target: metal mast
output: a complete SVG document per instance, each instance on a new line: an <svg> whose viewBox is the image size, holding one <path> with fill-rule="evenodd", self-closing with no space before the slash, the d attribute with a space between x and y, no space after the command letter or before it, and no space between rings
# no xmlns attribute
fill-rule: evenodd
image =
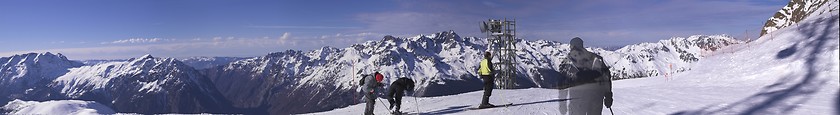
<svg viewBox="0 0 840 115"><path fill-rule="evenodd" d="M515 82L516 70L515 61L516 63L516 48L515 44L516 40L516 25L515 20L507 20L506 18L502 20L498 20L490 19L482 23L481 28L481 32L487 34L488 42L487 46L488 50L493 56L493 60L491 60L498 72L496 79L496 83L498 87L502 89L506 89L515 88L516 86Z"/></svg>

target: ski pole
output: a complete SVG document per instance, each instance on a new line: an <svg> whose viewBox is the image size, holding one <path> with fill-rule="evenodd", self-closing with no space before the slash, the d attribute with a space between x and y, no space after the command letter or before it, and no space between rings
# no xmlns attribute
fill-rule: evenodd
<svg viewBox="0 0 840 115"><path fill-rule="evenodd" d="M382 105L387 109L389 110L389 113L392 112L388 106L384 104L384 101L383 101L379 98L376 99L383 103L380 104Z"/></svg>
<svg viewBox="0 0 840 115"><path fill-rule="evenodd" d="M612 115L614 115L614 113L612 109L610 108L609 108Z"/></svg>
<svg viewBox="0 0 840 115"><path fill-rule="evenodd" d="M417 110L418 114L421 113L419 108L420 106L419 107L419 102L417 101L416 94L414 95L415 103Z"/></svg>

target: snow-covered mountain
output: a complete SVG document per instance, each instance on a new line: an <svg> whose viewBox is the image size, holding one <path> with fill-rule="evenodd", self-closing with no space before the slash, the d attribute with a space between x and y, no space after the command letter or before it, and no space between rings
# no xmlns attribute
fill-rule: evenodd
<svg viewBox="0 0 840 115"><path fill-rule="evenodd" d="M358 96L354 94L360 74L367 74L378 71L384 74L387 84L399 77L409 77L417 81L417 94L421 96L433 96L448 95L479 90L481 82L476 76L477 66L482 57L481 53L486 50L486 39L471 37L463 38L451 30L438 33L405 38L386 36L381 40L367 42L342 49L327 47L307 52L291 50L273 53L265 56L237 61L224 66L207 69L204 72L216 85L223 94L234 103L235 107L250 108L268 106L270 112L276 114L322 111L355 103ZM594 47L589 49L603 55L614 66L613 73L618 78L644 77L658 75L668 68L659 64L673 63L675 69L684 70L692 63L702 58L704 52L710 52L727 45L743 43L725 35L703 36L699 35L686 38L674 38L656 43L647 43L628 46L616 51L609 51ZM517 84L522 88L534 87L557 88L566 78L561 73L560 67L566 54L569 50L569 45L554 41L539 40L535 41L517 40L518 71Z"/></svg>
<svg viewBox="0 0 840 115"><path fill-rule="evenodd" d="M63 97L56 95L50 95L57 92L46 86L53 81L57 77L67 73L69 68L81 67L83 64L79 62L68 60L63 54L53 54L48 52L46 53L31 53L11 56L9 57L0 57L0 87L3 87L0 91L0 103L5 103L15 99L36 100L59 99Z"/></svg>
<svg viewBox="0 0 840 115"><path fill-rule="evenodd" d="M225 65L231 62L245 59L249 59L248 58L242 57L213 57L197 56L199 57L194 57L178 58L178 60L187 65L192 67L196 69L204 69L217 66ZM92 60L78 60L85 65L94 65L112 62L120 62L127 61L127 59L114 59L106 60L98 59L94 59Z"/></svg>
<svg viewBox="0 0 840 115"><path fill-rule="evenodd" d="M212 112L217 113L240 112L232 108L227 100L223 97L209 80L197 70L173 58L155 58L148 55L123 61L113 61L92 65L84 65L79 62L69 60L61 54L56 55L48 53L32 53L0 58L0 68L0 81L3 88L0 92L4 103L17 99L31 101L60 100L69 99L92 100L110 107L120 112L145 113L193 113Z"/></svg>
<svg viewBox="0 0 840 115"><path fill-rule="evenodd" d="M626 46L614 51L606 51L599 49L590 49L602 56L611 67L610 69L613 75L614 79L621 79L645 77L652 76L667 75L688 70L690 70L693 63L698 61L703 58L710 55L717 50L726 46L745 43L729 36L723 35L696 35L685 38L677 37L659 41L655 43L644 43Z"/></svg>
<svg viewBox="0 0 840 115"><path fill-rule="evenodd" d="M108 105L121 112L146 113L190 113L213 112L224 112L228 103L217 91L208 79L193 68L173 58L155 58L150 55L131 59L121 62L112 62L70 69L67 73L56 78L50 85L60 91L61 94L71 99L93 100Z"/></svg>
<svg viewBox="0 0 840 115"><path fill-rule="evenodd" d="M835 0L791 0L787 5L777 12L765 22L765 24L760 34L762 36L773 31L786 27L794 25L807 17L811 15L819 15L825 13L831 12L832 8L825 8L822 10L817 10L825 4L829 4L829 6L837 6ZM830 5L834 3L836 5ZM836 7L833 9L836 11Z"/></svg>

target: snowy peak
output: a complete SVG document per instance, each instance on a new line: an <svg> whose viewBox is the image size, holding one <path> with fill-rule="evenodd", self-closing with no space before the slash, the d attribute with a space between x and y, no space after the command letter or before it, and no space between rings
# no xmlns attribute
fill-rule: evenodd
<svg viewBox="0 0 840 115"><path fill-rule="evenodd" d="M828 2L831 0L791 0L787 5L777 12L770 18L766 21L760 35L763 36L779 29L797 24L800 21L813 14L817 15L837 10L837 2ZM823 8L819 8L827 3L831 6L835 6L836 7Z"/></svg>
<svg viewBox="0 0 840 115"><path fill-rule="evenodd" d="M68 68L78 67L83 65L82 63L69 60L61 54L55 55L49 52L44 53L32 53L10 56L12 57L4 57L0 58L0 86L15 87L24 87L38 85L36 82L48 81L66 72ZM7 92L11 90L3 90Z"/></svg>
<svg viewBox="0 0 840 115"><path fill-rule="evenodd" d="M145 55L144 55L140 57L136 58L132 58L127 61L134 62L144 62L149 60L153 60L156 58L152 56L153 55L147 54Z"/></svg>
<svg viewBox="0 0 840 115"><path fill-rule="evenodd" d="M596 50L594 51L604 57L608 65L612 65L611 69L614 79L620 79L644 77L651 76L666 75L687 70L689 70L693 63L698 61L704 57L721 48L731 45L745 43L741 41L726 35L694 35L689 37L674 37L670 39L660 41L653 43L644 43L626 46L612 52L608 51Z"/></svg>
<svg viewBox="0 0 840 115"><path fill-rule="evenodd" d="M130 60L122 62L113 62L70 69L71 71L64 75L56 79L55 86L62 87L62 92L67 93L69 97L76 97L82 95L85 91L94 90L100 88L106 88L115 85L113 80L134 79L141 79L137 81L128 81L131 82L139 82L144 85L145 92L157 92L163 90L154 88L151 90L146 89L160 85L162 85L167 82L181 82L179 81L171 81L174 80L183 79L191 81L198 75L197 71L192 68L185 65L179 61L173 58L155 58L149 55L146 55L139 58L134 58ZM176 76L167 74L179 74Z"/></svg>
<svg viewBox="0 0 840 115"><path fill-rule="evenodd" d="M75 61L71 61L67 59L64 55L60 54L56 55L49 52L45 52L47 53L31 53L16 55L9 57L4 57L0 58L0 63L6 63L3 65L13 64L17 65L28 64L43 64L41 63L48 64L61 64L73 66L81 66L81 63Z"/></svg>
<svg viewBox="0 0 840 115"><path fill-rule="evenodd" d="M56 55L48 52L45 53L32 53L16 55L9 57L0 57L0 87L4 88L0 92L0 103L4 103L13 99L40 100L59 98L54 95L49 95L55 92L47 86L51 81L67 72L69 68L81 67L83 64L79 62L69 60L61 54Z"/></svg>
<svg viewBox="0 0 840 115"><path fill-rule="evenodd" d="M57 78L50 86L59 90L62 95L72 99L93 100L111 106L117 111L126 112L149 113L194 113L212 111L222 111L214 109L223 109L225 101L213 86L212 82L193 68L181 62L174 58L156 58L149 55L140 57L121 62L112 62L74 68L65 74ZM177 102L181 104L169 104L172 102Z"/></svg>
<svg viewBox="0 0 840 115"><path fill-rule="evenodd" d="M145 55L140 57L139 59L153 59L154 57L152 55L148 54Z"/></svg>
<svg viewBox="0 0 840 115"><path fill-rule="evenodd" d="M425 40L440 41L440 42L448 40L457 40L462 38L456 33L452 30L448 31L444 31L432 34L426 35L419 35L414 37L410 37L409 39L416 42ZM387 39L387 36L386 37Z"/></svg>

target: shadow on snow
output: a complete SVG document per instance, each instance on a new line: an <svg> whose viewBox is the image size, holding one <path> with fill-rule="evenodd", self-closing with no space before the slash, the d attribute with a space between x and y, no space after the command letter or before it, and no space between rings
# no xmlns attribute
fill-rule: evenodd
<svg viewBox="0 0 840 115"><path fill-rule="evenodd" d="M797 31L801 34L809 37L806 41L798 42L802 46L812 46L810 47L801 47L803 51L807 48L811 48L809 52L801 52L798 54L805 58L805 65L807 68L807 73L803 76L789 75L784 78L779 79L776 83L765 87L759 92L751 96L729 105L718 108L711 108L716 105L709 105L699 110L678 112L672 114L762 114L776 110L783 112L775 114L785 114L796 108L801 104L806 102L828 82L826 79L821 79L817 78L817 74L822 70L820 67L826 67L837 66L829 63L817 62L817 54L826 53L823 48L831 39L829 37L832 32L832 28L838 26L837 21L825 21L828 20L838 20L838 15L834 15L827 19L821 17L817 19L816 23L800 23L799 26L791 26L804 31ZM797 44L776 53L776 58L781 59L796 55ZM839 115L840 110L837 110L840 106L840 97L838 97L838 105L835 109ZM800 77L803 78L799 81L790 81ZM822 28L813 25L823 25L827 25Z"/></svg>

